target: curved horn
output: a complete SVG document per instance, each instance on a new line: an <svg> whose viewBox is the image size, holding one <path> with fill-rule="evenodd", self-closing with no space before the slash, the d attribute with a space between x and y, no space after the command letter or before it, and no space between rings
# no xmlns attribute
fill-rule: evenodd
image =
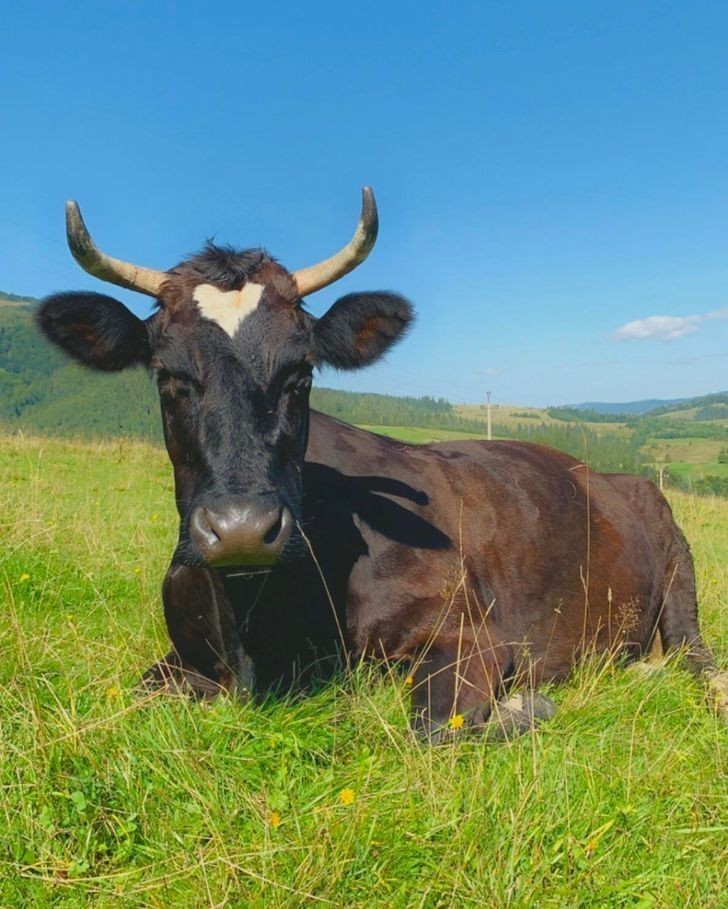
<svg viewBox="0 0 728 909"><path fill-rule="evenodd" d="M75 201L67 201L66 206L66 227L68 244L73 257L86 272L104 281L154 297L158 296L166 273L135 265L106 255L96 247L86 227L78 205Z"/></svg>
<svg viewBox="0 0 728 909"><path fill-rule="evenodd" d="M378 229L378 217L375 199L371 187L364 187L362 191L362 208L359 222L352 240L342 249L332 257L307 268L294 271L292 275L301 298L334 282L358 266L369 254L376 240Z"/></svg>

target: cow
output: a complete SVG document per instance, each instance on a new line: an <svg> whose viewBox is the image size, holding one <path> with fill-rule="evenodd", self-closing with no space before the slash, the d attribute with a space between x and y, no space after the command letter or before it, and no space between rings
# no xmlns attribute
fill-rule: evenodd
<svg viewBox="0 0 728 909"><path fill-rule="evenodd" d="M412 727L429 742L441 741L456 727L480 727L497 717L503 729L524 730L552 712L552 702L538 693L538 685L563 681L584 655L610 653L632 661L646 653L658 633L666 649L684 649L689 666L718 690L726 713L726 673L720 673L699 631L693 563L688 545L661 493L644 477L597 473L568 455L537 444L503 440L409 445L356 428L309 409L313 369L359 370L382 357L411 327L414 309L402 295L387 291L352 293L337 300L320 319L308 312L303 298L339 279L366 259L377 237L378 217L373 193L365 187L360 221L351 242L328 260L290 273L263 249L235 250L210 244L165 273L106 256L93 242L75 201L67 203L67 235L71 252L81 267L98 279L154 297L157 309L144 321L112 297L90 292L61 292L44 299L36 318L46 337L91 369L113 371L141 364L157 379L166 447L174 470L180 536L161 590L172 650L143 676L147 689L185 691L204 698L225 690L239 696L291 687L366 657L409 666Z"/></svg>

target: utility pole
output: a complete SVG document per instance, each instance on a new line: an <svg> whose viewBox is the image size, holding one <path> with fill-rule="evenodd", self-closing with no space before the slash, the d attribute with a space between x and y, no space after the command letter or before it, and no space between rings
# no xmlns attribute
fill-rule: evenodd
<svg viewBox="0 0 728 909"><path fill-rule="evenodd" d="M491 391L486 391L487 399L487 440L492 440L491 408Z"/></svg>

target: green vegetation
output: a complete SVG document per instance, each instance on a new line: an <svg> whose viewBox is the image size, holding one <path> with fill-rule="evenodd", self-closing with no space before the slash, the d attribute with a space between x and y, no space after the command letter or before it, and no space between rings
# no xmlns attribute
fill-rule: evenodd
<svg viewBox="0 0 728 909"><path fill-rule="evenodd" d="M547 409L548 415L554 419L567 422L606 423L612 423L616 422L627 423L634 423L639 417L634 414L611 412L603 412L587 408L564 407L552 407Z"/></svg>
<svg viewBox="0 0 728 909"><path fill-rule="evenodd" d="M145 372L139 368L117 374L93 374L72 363L39 335L32 321L33 306L12 304L0 301L0 427L72 437L99 438L125 436L162 441L156 392Z"/></svg>
<svg viewBox="0 0 728 909"><path fill-rule="evenodd" d="M159 447L125 441L95 443L0 436L2 546L0 564L5 620L0 626L0 788L0 906L301 906L307 903L357 907L695 907L720 909L728 882L726 730L706 707L701 689L674 663L654 674L594 663L552 694L562 708L556 718L535 734L501 746L470 738L430 750L414 741L407 729L407 686L403 674L363 666L350 678L322 686L313 696L240 706L225 699L210 705L135 696L134 684L144 669L167 649L158 589L177 534L170 466ZM724 502L675 494L670 499L695 553L704 630L724 664L728 656L728 519Z"/></svg>
<svg viewBox="0 0 728 909"><path fill-rule="evenodd" d="M459 415L446 399L399 397L377 394L348 392L314 387L310 403L314 408L351 424L359 425L396 427L401 426L429 427L461 434L482 434L482 424L476 420L470 420Z"/></svg>
<svg viewBox="0 0 728 909"><path fill-rule="evenodd" d="M459 432L435 428L428 428L413 426L375 426L363 424L361 428L380 435L386 435L410 444L425 444L446 441L458 441L470 439L484 440L485 436L484 432L476 433Z"/></svg>
<svg viewBox="0 0 728 909"><path fill-rule="evenodd" d="M568 424L512 424L507 426L494 422L492 429L494 439L514 439L546 445L566 452L579 459L587 462L596 470L611 472L639 472L645 469L639 445L630 438L613 434L600 434L590 427ZM370 431L396 438L408 443L422 444L430 442L485 438L484 427L480 424L481 433L470 433L405 426L362 426Z"/></svg>

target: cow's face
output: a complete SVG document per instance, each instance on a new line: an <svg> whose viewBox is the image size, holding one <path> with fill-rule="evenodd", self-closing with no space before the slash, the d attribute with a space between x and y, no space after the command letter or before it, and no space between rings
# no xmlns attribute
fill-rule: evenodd
<svg viewBox="0 0 728 909"><path fill-rule="evenodd" d="M175 558L186 563L257 568L302 554L304 545L300 529L303 462L308 430L310 381L314 367L328 365L341 369L357 369L377 360L404 332L412 317L411 307L402 297L391 293L356 293L338 300L319 320L304 311L294 277L261 251L234 252L211 247L168 272L158 294L159 311L144 322L111 297L87 293L59 294L46 299L39 312L39 324L48 337L81 362L99 370L116 370L142 362L153 372L158 385L166 444L174 469L181 532Z"/></svg>

